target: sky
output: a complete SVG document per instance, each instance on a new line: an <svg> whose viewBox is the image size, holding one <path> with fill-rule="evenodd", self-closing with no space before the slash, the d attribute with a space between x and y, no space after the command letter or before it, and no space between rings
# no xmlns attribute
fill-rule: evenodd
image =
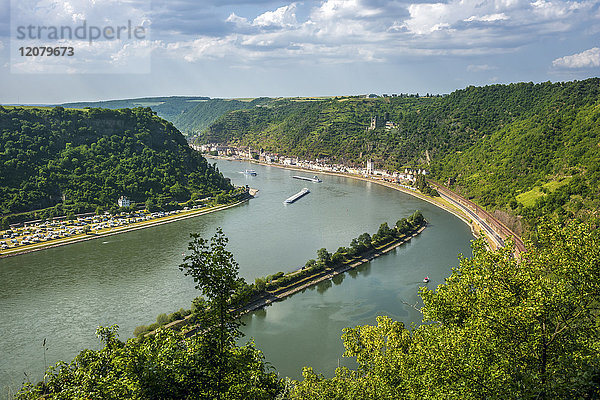
<svg viewBox="0 0 600 400"><path fill-rule="evenodd" d="M311 0L300 1L246 0L0 0L0 104L39 104L155 96L189 95L231 98L267 96L317 96L396 93L447 93L471 85L481 86L495 83L565 81L600 76L600 0L565 1L561 0ZM73 56L29 57L21 54L20 47L73 47ZM78 37L67 37L65 28L83 27ZM92 39L93 34L101 31L103 36ZM121 37L115 39L115 32L121 28ZM139 36L131 35L135 27ZM49 35L54 26L55 36ZM62 26L61 37L56 36Z"/></svg>

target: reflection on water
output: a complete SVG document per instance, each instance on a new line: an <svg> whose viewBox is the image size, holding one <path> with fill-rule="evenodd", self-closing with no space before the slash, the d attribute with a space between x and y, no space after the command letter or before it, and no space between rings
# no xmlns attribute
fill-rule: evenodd
<svg viewBox="0 0 600 400"><path fill-rule="evenodd" d="M326 292L327 290L328 289L332 287L332 283L330 279L326 279L328 280L325 280L316 285L317 291L320 294L322 294Z"/></svg>
<svg viewBox="0 0 600 400"><path fill-rule="evenodd" d="M335 285L340 285L343 281L345 277L345 274L340 274L333 277L332 280Z"/></svg>
<svg viewBox="0 0 600 400"><path fill-rule="evenodd" d="M369 276L371 271L371 263L365 263L356 268L356 269L358 273L359 274L365 277Z"/></svg>

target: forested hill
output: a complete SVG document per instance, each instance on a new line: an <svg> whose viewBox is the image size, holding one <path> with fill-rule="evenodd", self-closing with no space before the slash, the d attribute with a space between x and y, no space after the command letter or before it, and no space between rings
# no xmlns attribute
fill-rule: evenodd
<svg viewBox="0 0 600 400"><path fill-rule="evenodd" d="M244 109L248 109L268 103L273 100L269 98L258 98L246 101L231 99L212 99L204 101L197 101L194 106L177 115L172 121L177 128L185 134L191 136L202 132L221 116L231 111Z"/></svg>
<svg viewBox="0 0 600 400"><path fill-rule="evenodd" d="M94 211L98 207L113 207L122 194L137 202L145 202L148 198L158 202L185 201L231 188L229 182L199 154L189 148L185 139L172 124L158 117L148 108L113 110L102 109L68 110L58 107L52 109L30 108L0 108L0 214L4 215L40 209L56 208L59 215L68 212Z"/></svg>
<svg viewBox="0 0 600 400"><path fill-rule="evenodd" d="M310 159L328 157L333 161L362 165L369 159L374 159L378 168L400 169L406 166L424 166L432 171L434 179L445 182L451 179L452 187L489 208L504 210L509 214L531 216L551 213L566 214L597 209L598 181L600 94L600 78L562 83L523 83L464 88L443 97L423 97L411 96L376 98L345 97L315 101L281 100L262 107L228 113L216 121L198 140L202 142L227 142ZM396 128L367 130L373 116L385 117L385 113Z"/></svg>
<svg viewBox="0 0 600 400"><path fill-rule="evenodd" d="M194 107L199 102L209 101L210 97L186 96L171 96L169 97L153 97L129 99L112 100L89 102L77 102L60 104L60 106L67 108L86 108L84 107L97 108L117 109L126 108L149 107L161 117L171 122L181 114Z"/></svg>
<svg viewBox="0 0 600 400"><path fill-rule="evenodd" d="M225 113L235 110L246 109L271 102L271 98L262 98L238 100L234 99L212 99L208 97L186 96L172 96L168 97L155 97L87 102L66 103L58 105L67 108L98 108L115 109L145 107L149 107L161 117L169 121L187 137L201 132Z"/></svg>
<svg viewBox="0 0 600 400"><path fill-rule="evenodd" d="M455 179L454 187L475 198L483 205L491 209L503 209L531 220L549 214L556 214L560 217L598 215L600 207L600 101L597 82L589 87L590 91L574 97L556 97L544 108L537 112L530 113L509 124L501 125L488 134L480 138L462 152L448 152L433 163L435 174L438 180Z"/></svg>

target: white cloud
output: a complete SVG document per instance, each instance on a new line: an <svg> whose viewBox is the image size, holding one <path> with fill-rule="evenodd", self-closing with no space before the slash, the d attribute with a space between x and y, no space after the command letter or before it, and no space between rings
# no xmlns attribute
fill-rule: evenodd
<svg viewBox="0 0 600 400"><path fill-rule="evenodd" d="M265 58L279 58L283 55L290 57L309 54L312 50L321 61L324 57L331 60L335 54L341 57L339 62L348 62L357 58L375 60L383 58L374 54L374 45L389 37L386 24L377 17L382 11L366 4L361 0L326 0L311 9L307 20L299 22L296 15L298 3L292 3L272 11L263 12L253 19L245 18L232 12L225 21L234 24L237 28L237 40L231 45L240 52L251 50L251 57L259 57L262 51ZM273 54L278 51L282 54ZM364 44L370 44L369 48ZM337 50L343 48L342 52Z"/></svg>
<svg viewBox="0 0 600 400"><path fill-rule="evenodd" d="M232 23L236 25L241 26L249 25L248 20L245 18L239 16L232 12L226 20L226 22Z"/></svg>
<svg viewBox="0 0 600 400"><path fill-rule="evenodd" d="M369 7L359 0L327 0L322 3L320 7L315 8L311 14L311 19L316 21L323 20L329 20L347 18L359 18L372 17L381 14L382 10L375 8Z"/></svg>
<svg viewBox="0 0 600 400"><path fill-rule="evenodd" d="M563 31L579 20L587 18L586 13L592 12L599 3L597 0L573 1L555 1L537 0L531 3L526 0L451 0L447 2L425 3L416 3L408 6L410 17L403 22L402 26L412 33L419 35L429 34L444 29L451 29L455 30L466 29L459 24L466 22L492 23L502 21L516 27L529 27L535 31L535 27L543 24L547 25L544 31Z"/></svg>
<svg viewBox="0 0 600 400"><path fill-rule="evenodd" d="M53 0L11 0L11 22L21 25L75 25L87 20L87 24L103 24L126 23L130 19L134 24L144 20L150 9L149 3L140 1L104 0L100 1L80 0L67 0L63 1Z"/></svg>
<svg viewBox="0 0 600 400"><path fill-rule="evenodd" d="M579 2L575 1L557 1L535 0L537 1L530 3L535 13L545 18L562 18L574 12L580 11L591 10L594 6L596 2L594 1L583 1Z"/></svg>
<svg viewBox="0 0 600 400"><path fill-rule="evenodd" d="M434 3L430 4L411 4L408 8L411 17L403 23L410 33L420 34L431 33L446 27L451 26L449 22L453 23L463 18L460 17L450 17L453 13L450 5L442 3Z"/></svg>
<svg viewBox="0 0 600 400"><path fill-rule="evenodd" d="M253 20L252 25L256 26L265 27L291 27L297 25L296 14L296 4L292 2L292 4L285 6L279 8L274 11L268 11L258 16Z"/></svg>
<svg viewBox="0 0 600 400"><path fill-rule="evenodd" d="M296 18L296 3L292 3L288 5L280 7L273 11L267 11L259 15L250 22L247 18L241 17L232 12L226 20L226 22L232 23L241 28L255 27L264 28L290 28L298 25Z"/></svg>
<svg viewBox="0 0 600 400"><path fill-rule="evenodd" d="M497 69L496 67L488 65L489 64L472 64L467 66L467 71L472 72L481 72L493 70Z"/></svg>
<svg viewBox="0 0 600 400"><path fill-rule="evenodd" d="M598 7L600 0L568 1L534 0L439 0L428 3L406 3L402 0L387 1L369 0L315 0L316 6L309 2L293 2L275 9L260 10L254 15L241 16L228 10L221 21L229 23L229 30L219 35L182 38L177 46L171 46L169 51L174 52L176 47L189 49L189 53L177 56L194 62L204 58L227 57L234 64L244 65L253 60L280 60L288 62L321 62L384 61L403 56L430 57L442 55L471 56L506 54L513 53L541 38L572 31L587 29L600 19L598 12L586 12ZM483 63L465 66L471 73L496 69ZM302 21L299 15L307 15Z"/></svg>
<svg viewBox="0 0 600 400"><path fill-rule="evenodd" d="M587 68L600 67L600 48L595 47L579 53L555 59L553 62L553 67L566 68Z"/></svg>
<svg viewBox="0 0 600 400"><path fill-rule="evenodd" d="M407 8L411 16L403 23L409 32L420 35L431 33L444 29L448 29L461 22L492 22L509 20L511 18L505 13L517 7L523 2L519 0L514 1L490 0L492 1L469 0L453 0L447 3L420 3L412 4Z"/></svg>
<svg viewBox="0 0 600 400"><path fill-rule="evenodd" d="M476 16L474 15L464 20L467 22L477 21L484 22L492 22L497 21L508 20L509 18L506 14L502 13L495 13L497 14L492 14L480 16Z"/></svg>

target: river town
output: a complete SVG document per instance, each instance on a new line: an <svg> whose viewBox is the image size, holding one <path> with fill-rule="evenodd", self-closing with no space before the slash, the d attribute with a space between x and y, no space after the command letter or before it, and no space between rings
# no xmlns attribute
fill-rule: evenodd
<svg viewBox="0 0 600 400"><path fill-rule="evenodd" d="M374 177L407 185L411 189L415 189L411 186L415 183L417 176L422 175L426 176L429 175L429 171L422 169L405 168L403 172L393 171L392 172L380 169L376 169L374 161L367 161L364 168L351 167L343 164L335 164L322 159L310 160L302 160L297 157L293 157L269 153L264 151L258 151L249 147L236 147L215 143L200 145L192 143L189 145L194 149L203 153L208 153L216 156L227 157L237 160L253 160L263 162L267 164L278 164L284 166L294 167L323 172L345 173L355 175L360 175L366 177Z"/></svg>

